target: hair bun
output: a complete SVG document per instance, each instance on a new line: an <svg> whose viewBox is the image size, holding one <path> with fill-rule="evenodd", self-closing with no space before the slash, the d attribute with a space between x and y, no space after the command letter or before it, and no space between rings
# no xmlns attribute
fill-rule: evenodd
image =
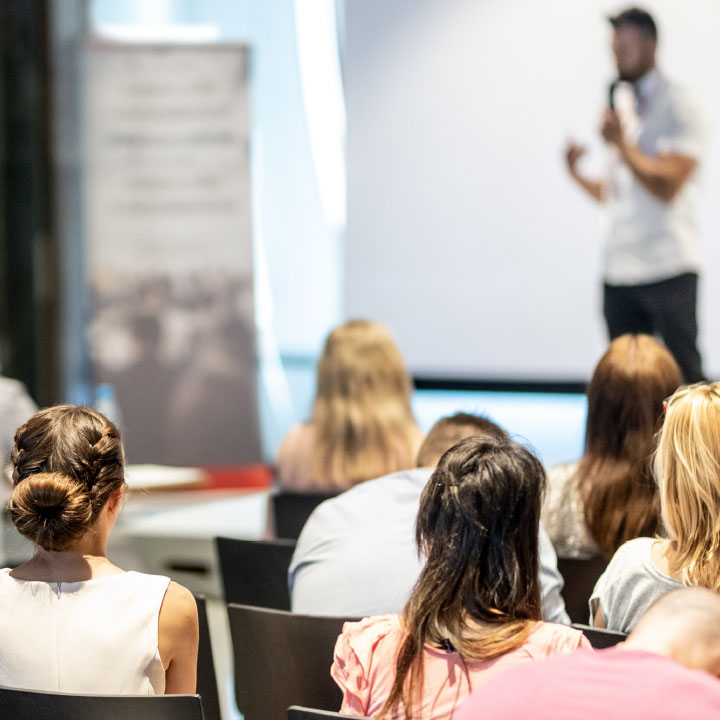
<svg viewBox="0 0 720 720"><path fill-rule="evenodd" d="M71 543L81 537L88 529L94 517L91 497L84 486L62 473L37 473L28 476L15 486L9 505L10 514L15 527L23 536L47 550L64 550Z"/></svg>

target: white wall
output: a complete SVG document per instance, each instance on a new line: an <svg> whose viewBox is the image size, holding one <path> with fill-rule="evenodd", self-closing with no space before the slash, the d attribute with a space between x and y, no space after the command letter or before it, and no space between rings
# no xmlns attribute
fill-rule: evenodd
<svg viewBox="0 0 720 720"><path fill-rule="evenodd" d="M348 125L348 218L345 275L346 315L380 318L393 327L413 370L417 373L542 380L587 378L605 345L600 292L603 215L567 178L561 152L568 134L592 144L588 167L603 170L603 150L596 133L613 70L609 47L610 29L605 17L620 6L600 0L391 0L346 0L345 76ZM720 134L715 130L720 113L720 90L715 73L720 55L715 36L720 23L720 5L712 0L662 1L645 3L660 25L660 63L669 76L697 90L711 114L714 141L705 162L701 217L708 264L701 288L701 340L708 370L720 377L720 328L713 325L711 310L720 304L720 210L713 201L720 187Z"/></svg>

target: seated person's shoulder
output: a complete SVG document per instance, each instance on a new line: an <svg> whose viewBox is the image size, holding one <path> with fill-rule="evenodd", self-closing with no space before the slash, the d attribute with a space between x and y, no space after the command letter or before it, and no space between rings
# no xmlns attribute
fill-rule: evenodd
<svg viewBox="0 0 720 720"><path fill-rule="evenodd" d="M172 581L168 585L160 612L158 634L158 648L163 665L166 671L166 693L195 693L196 685L197 659L199 639L199 625L196 601L188 589Z"/></svg>
<svg viewBox="0 0 720 720"><path fill-rule="evenodd" d="M168 586L161 608L160 619L161 624L167 629L183 629L198 623L197 604L193 595L187 588L171 580Z"/></svg>
<svg viewBox="0 0 720 720"><path fill-rule="evenodd" d="M289 449L293 448L297 445L304 445L308 442L314 441L315 435L314 426L310 421L303 423L298 423L292 426L285 436L281 444L281 448Z"/></svg>
<svg viewBox="0 0 720 720"><path fill-rule="evenodd" d="M639 537L627 541L620 546L614 554L609 563L607 568L616 568L629 565L634 565L650 557L651 549L656 539L648 537Z"/></svg>
<svg viewBox="0 0 720 720"><path fill-rule="evenodd" d="M308 543L320 541L325 543L335 538L345 538L352 534L361 532L364 526L362 520L368 512L368 506L372 512L374 503L372 502L373 490L365 488L361 490L359 485L324 501L314 508L307 520L301 532L298 542L299 547L308 548ZM370 483L375 481L366 481Z"/></svg>
<svg viewBox="0 0 720 720"><path fill-rule="evenodd" d="M413 523L425 480L430 471L415 470L393 474L366 481L323 502L314 509L305 524L299 538L293 566L302 558L307 558L308 553L321 547L326 549L337 543L361 542L365 545L378 542L381 537L386 539L390 529L394 536L404 534L406 526ZM414 537L414 532L409 532L408 539Z"/></svg>
<svg viewBox="0 0 720 720"><path fill-rule="evenodd" d="M29 397L24 384L20 381L16 379L0 376L0 396L5 397Z"/></svg>
<svg viewBox="0 0 720 720"><path fill-rule="evenodd" d="M628 580L646 576L648 563L651 563L651 549L655 539L642 537L630 540L621 545L610 560L606 568L596 583L592 594L591 601L602 596L615 596Z"/></svg>
<svg viewBox="0 0 720 720"><path fill-rule="evenodd" d="M29 394L24 384L18 380L0 376L0 407L3 413L5 422L15 426L22 424L34 414L38 409L36 404Z"/></svg>
<svg viewBox="0 0 720 720"><path fill-rule="evenodd" d="M315 486L312 479L313 455L315 440L315 432L311 423L294 424L285 436L276 452L276 462L279 484L282 489L291 492L311 492L320 491Z"/></svg>
<svg viewBox="0 0 720 720"><path fill-rule="evenodd" d="M358 706L353 710L352 714L361 715L367 714L368 692L378 674L386 674L394 667L397 659L397 651L405 636L397 615L385 615L365 618L361 621L345 623L343 630L336 643L331 671L331 675L343 691L345 698L343 703L344 711L348 712L347 702L349 697L354 697Z"/></svg>
<svg viewBox="0 0 720 720"><path fill-rule="evenodd" d="M399 615L395 614L386 614L362 618L361 620L345 622L343 626L343 633L352 636L359 636L364 635L379 638L395 632L402 632L402 623Z"/></svg>
<svg viewBox="0 0 720 720"><path fill-rule="evenodd" d="M531 655L538 657L547 657L571 652L579 648L590 648L590 644L581 630L557 623L539 621L527 641L527 648Z"/></svg>
<svg viewBox="0 0 720 720"><path fill-rule="evenodd" d="M280 443L276 452L276 462L279 467L283 467L295 461L298 455L302 455L304 459L311 452L314 441L314 432L310 423L301 423L292 426L285 435Z"/></svg>
<svg viewBox="0 0 720 720"><path fill-rule="evenodd" d="M403 472L399 472L361 482L318 505L311 516L326 517L332 517L350 512L361 514L365 511L376 512L381 509L384 503L393 502L397 497L399 492L407 487L408 483Z"/></svg>
<svg viewBox="0 0 720 720"><path fill-rule="evenodd" d="M337 642L336 653L342 656L351 654L360 660L362 664L369 662L370 657L378 653L391 652L398 646L405 636L399 616L394 614L365 617L361 621L345 622L342 633Z"/></svg>

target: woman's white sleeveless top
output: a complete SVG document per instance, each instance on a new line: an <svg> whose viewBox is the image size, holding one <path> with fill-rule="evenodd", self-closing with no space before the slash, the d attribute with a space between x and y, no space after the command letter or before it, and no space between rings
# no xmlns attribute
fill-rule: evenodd
<svg viewBox="0 0 720 720"><path fill-rule="evenodd" d="M158 649L158 625L159 611L169 583L168 577L132 572L125 572L84 581L68 583L18 580L10 576L10 569L1 569L0 574L0 686L37 690L92 694L124 694L149 695L165 693L165 675Z"/></svg>

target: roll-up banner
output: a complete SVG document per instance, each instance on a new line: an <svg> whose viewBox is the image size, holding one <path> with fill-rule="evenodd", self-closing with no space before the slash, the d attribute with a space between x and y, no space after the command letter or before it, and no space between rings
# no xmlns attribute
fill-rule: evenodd
<svg viewBox="0 0 720 720"><path fill-rule="evenodd" d="M260 460L253 292L253 262L250 205L248 77L248 48L237 45L192 45L91 42L86 48L85 183L88 274L92 293L90 344L96 382L113 388L129 461L202 466L238 464Z"/></svg>

